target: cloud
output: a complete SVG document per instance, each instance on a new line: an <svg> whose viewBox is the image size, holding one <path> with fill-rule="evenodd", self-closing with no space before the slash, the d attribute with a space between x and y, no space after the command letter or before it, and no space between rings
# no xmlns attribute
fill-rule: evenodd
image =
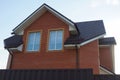
<svg viewBox="0 0 120 80"><path fill-rule="evenodd" d="M120 4L120 0L92 0L91 3L91 5L90 6L94 8L95 7L97 7L105 5L114 6L118 6Z"/></svg>
<svg viewBox="0 0 120 80"><path fill-rule="evenodd" d="M118 0L106 0L107 5L119 5L120 3L120 1Z"/></svg>
<svg viewBox="0 0 120 80"><path fill-rule="evenodd" d="M96 1L92 1L91 6L92 7L94 8L95 7L99 6L99 3Z"/></svg>

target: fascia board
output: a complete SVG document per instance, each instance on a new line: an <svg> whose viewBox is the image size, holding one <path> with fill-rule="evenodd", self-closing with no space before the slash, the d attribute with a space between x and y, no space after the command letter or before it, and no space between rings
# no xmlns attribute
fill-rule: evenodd
<svg viewBox="0 0 120 80"><path fill-rule="evenodd" d="M33 22L41 15L43 15L41 14L45 12L45 9L43 5L42 7L41 7L34 12L29 16L22 22L15 28L13 30L14 33L19 32L19 30L21 30L25 28L27 26L28 26Z"/></svg>
<svg viewBox="0 0 120 80"><path fill-rule="evenodd" d="M84 42L78 45L81 46L82 46L91 42L96 40L105 36L105 34L101 34L103 35L100 35L96 37Z"/></svg>
<svg viewBox="0 0 120 80"><path fill-rule="evenodd" d="M99 36L89 40L84 42L80 44L77 44L79 47L89 43L98 39L104 37L105 34L103 34ZM63 45L66 47L71 47L76 45L74 44L69 44L71 45L67 44L69 45Z"/></svg>
<svg viewBox="0 0 120 80"><path fill-rule="evenodd" d="M14 50L21 51L22 51L23 45L22 43L21 45L15 48L9 48L9 50L14 51Z"/></svg>
<svg viewBox="0 0 120 80"><path fill-rule="evenodd" d="M104 68L100 66L100 69L104 71L109 74L113 74L113 73Z"/></svg>
<svg viewBox="0 0 120 80"><path fill-rule="evenodd" d="M99 45L99 47L110 47L112 45Z"/></svg>
<svg viewBox="0 0 120 80"><path fill-rule="evenodd" d="M68 24L72 26L74 26L74 24L75 23L71 22L61 15L57 12L47 6L45 6L48 10L63 20Z"/></svg>
<svg viewBox="0 0 120 80"><path fill-rule="evenodd" d="M76 31L77 31L73 22L71 22L57 12L49 7L49 6L44 5L39 8L29 16L22 22L14 29L13 28L13 33L16 33L21 31L22 30L23 30L33 22L39 17L46 11L48 10L49 11L57 17L59 18L69 25L69 27L73 27L75 30Z"/></svg>

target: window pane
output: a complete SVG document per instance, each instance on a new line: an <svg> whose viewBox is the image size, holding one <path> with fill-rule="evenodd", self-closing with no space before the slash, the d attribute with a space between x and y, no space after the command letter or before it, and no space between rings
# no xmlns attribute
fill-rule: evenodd
<svg viewBox="0 0 120 80"><path fill-rule="evenodd" d="M61 50L62 48L62 43L63 35L62 37L63 33L62 31L57 31L56 42L56 48L57 50Z"/></svg>
<svg viewBox="0 0 120 80"><path fill-rule="evenodd" d="M48 49L51 50L61 50L62 48L62 43L63 35L63 31L61 30L57 30L59 31L50 31L49 44L49 45Z"/></svg>
<svg viewBox="0 0 120 80"><path fill-rule="evenodd" d="M32 34L30 33L28 37L28 39L27 50L29 51L33 49L33 40L34 34Z"/></svg>
<svg viewBox="0 0 120 80"><path fill-rule="evenodd" d="M32 32L31 34L30 32L28 38L27 51L38 51L40 47L40 32Z"/></svg>
<svg viewBox="0 0 120 80"><path fill-rule="evenodd" d="M40 32L37 32L35 36L34 49L34 51L39 51L40 45L40 35L41 37Z"/></svg>
<svg viewBox="0 0 120 80"><path fill-rule="evenodd" d="M49 42L49 50L54 50L55 48L55 37L56 33L55 35L56 32L55 31L51 31L50 33Z"/></svg>

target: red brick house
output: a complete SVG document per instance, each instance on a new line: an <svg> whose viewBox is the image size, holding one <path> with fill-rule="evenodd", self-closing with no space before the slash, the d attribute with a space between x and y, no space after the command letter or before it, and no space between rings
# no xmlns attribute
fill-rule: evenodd
<svg viewBox="0 0 120 80"><path fill-rule="evenodd" d="M90 68L93 69L93 73L96 74L113 74L114 72L114 46L116 43L114 37L112 37L104 38L105 34L106 34L103 21L101 20L92 21L80 22L74 22L69 19L49 6L45 4L44 4L29 16L15 28L13 30L13 36L8 38L4 40L5 47L9 52L10 53L7 67L9 69L77 69L86 69Z"/></svg>

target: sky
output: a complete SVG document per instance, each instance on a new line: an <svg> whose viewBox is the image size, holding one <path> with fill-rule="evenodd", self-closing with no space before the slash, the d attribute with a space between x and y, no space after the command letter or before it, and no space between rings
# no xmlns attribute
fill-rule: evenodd
<svg viewBox="0 0 120 80"><path fill-rule="evenodd" d="M120 46L120 35L119 37L120 31L119 32L120 22L120 0L0 0L0 69L5 69L8 57L8 51L4 49L4 44L3 40L11 36L12 30L14 28L27 17L44 3L48 4L50 6L65 16L70 19L74 22L90 21L95 20L103 20L106 31L106 37L115 37L117 44L115 47L115 73L120 74L120 64L119 60L120 56L119 50Z"/></svg>

